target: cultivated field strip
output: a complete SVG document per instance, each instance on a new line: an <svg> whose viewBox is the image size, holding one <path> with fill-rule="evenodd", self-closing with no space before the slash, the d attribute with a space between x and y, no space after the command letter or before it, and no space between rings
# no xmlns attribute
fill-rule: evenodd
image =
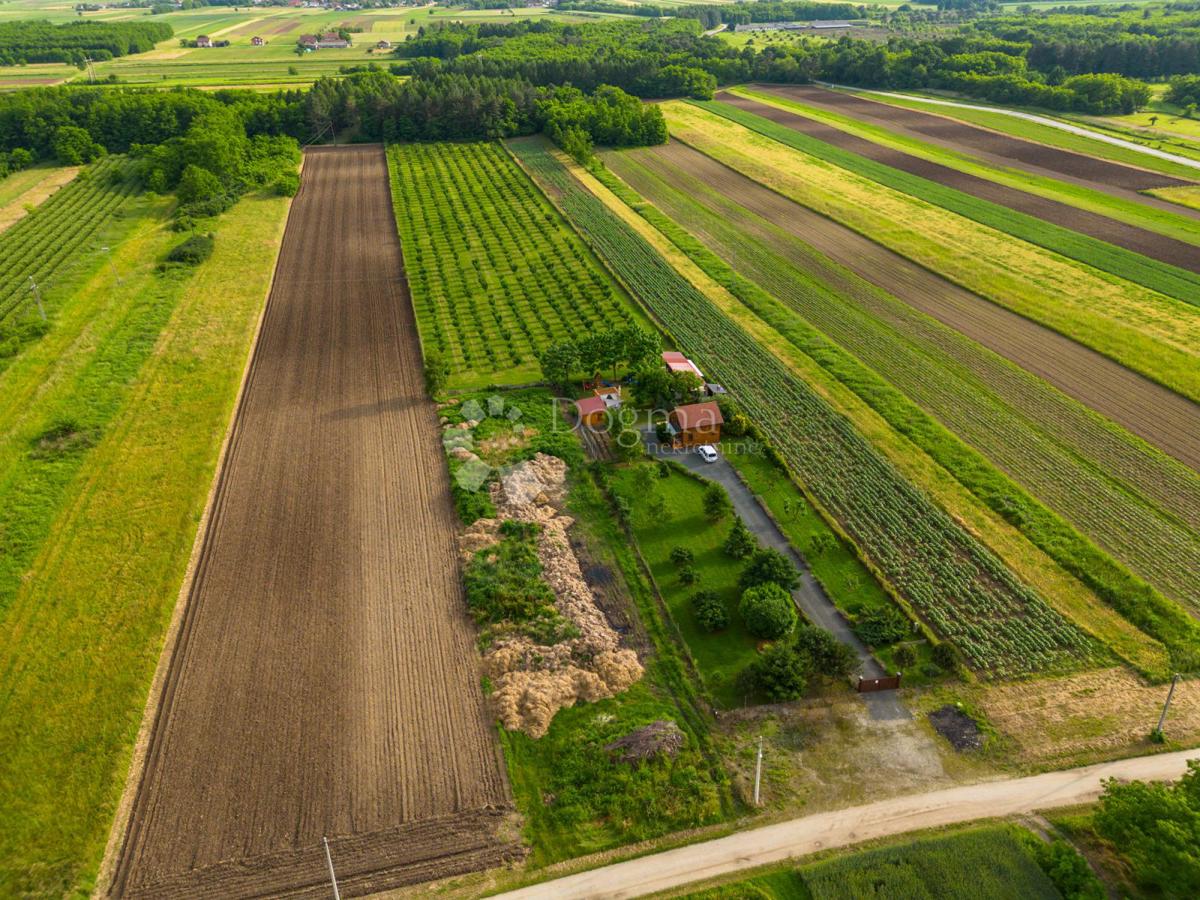
<svg viewBox="0 0 1200 900"><path fill-rule="evenodd" d="M378 888L495 862L511 849L495 836L510 799L479 686L474 646L456 565L453 513L434 409L424 396L419 351L390 204L384 153L378 146L309 151L302 186L291 211L271 296L218 484L117 871L114 893L129 897L243 896L325 891L321 837L328 836L342 877Z"/></svg>
<svg viewBox="0 0 1200 900"><path fill-rule="evenodd" d="M643 239L612 213L539 144L514 141L514 151L559 200L562 209L686 351L733 393L754 422L773 437L773 443L822 510L849 534L873 566L938 633L955 641L974 667L1001 675L1058 667L1091 655L1091 642L1007 570L1000 561L911 484L834 409L664 261Z"/></svg>
<svg viewBox="0 0 1200 900"><path fill-rule="evenodd" d="M389 150L398 223L405 248L409 282L424 342L445 352L453 373L496 373L505 378L516 368L524 368L526 381L537 379L536 353L555 340L628 322L630 309L576 235L570 231L516 165L494 143L457 144L401 144Z"/></svg>
<svg viewBox="0 0 1200 900"><path fill-rule="evenodd" d="M932 143L969 154L1004 160L1007 164L1039 173L1049 171L1066 177L1069 181L1088 184L1101 192L1119 188L1124 196L1139 197L1136 192L1159 187L1183 186L1192 182L1164 174L1030 141L928 112L897 106L852 94L811 86L754 84L754 89L876 123L928 139Z"/></svg>
<svg viewBox="0 0 1200 900"><path fill-rule="evenodd" d="M901 171L932 181L974 197L1076 232L1190 272L1200 273L1200 249L1196 245L1142 229L1108 217L1013 188L870 141L794 112L722 91L716 99L745 112L754 114L828 144ZM1192 284L1193 293L1200 288ZM1065 253L1066 248L1054 248Z"/></svg>
<svg viewBox="0 0 1200 900"><path fill-rule="evenodd" d="M798 239L709 187L713 182L682 174L650 151L639 151L634 158L647 161L647 170L615 153L609 161L616 172L743 274L878 373L1049 506L1163 592L1189 605L1200 590L1200 475L1153 451L1045 384L836 265ZM764 189L750 183L729 194L736 198Z"/></svg>
<svg viewBox="0 0 1200 900"><path fill-rule="evenodd" d="M53 286L55 279L81 253L80 245L111 219L113 212L133 193L136 183L132 173L132 164L123 157L109 157L86 169L71 183L52 196L33 213L23 218L0 236L0 324L11 318L33 311L33 300L29 290L31 276L48 293Z"/></svg>
<svg viewBox="0 0 1200 900"><path fill-rule="evenodd" d="M635 152L631 155L675 187L691 193L697 181L792 234L834 262L1021 367L1200 472L1200 406L1059 333L981 297L849 229L785 197L683 143L674 140L668 145ZM1170 493L1169 481L1161 486Z"/></svg>

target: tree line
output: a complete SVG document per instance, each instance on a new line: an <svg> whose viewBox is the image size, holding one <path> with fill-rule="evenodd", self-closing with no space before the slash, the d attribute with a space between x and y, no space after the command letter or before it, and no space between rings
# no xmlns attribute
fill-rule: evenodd
<svg viewBox="0 0 1200 900"><path fill-rule="evenodd" d="M83 21L54 25L46 21L14 21L0 23L0 65L17 65L31 63L67 63L82 67L88 58L98 61L152 50L156 43L170 38L175 34L169 24L149 21L115 22Z"/></svg>

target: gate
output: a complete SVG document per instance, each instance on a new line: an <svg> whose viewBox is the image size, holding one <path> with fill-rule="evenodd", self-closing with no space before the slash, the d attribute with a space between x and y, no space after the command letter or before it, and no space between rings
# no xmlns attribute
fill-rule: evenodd
<svg viewBox="0 0 1200 900"><path fill-rule="evenodd" d="M899 689L901 681L901 674L881 678L869 679L859 678L856 689L858 693L863 693Z"/></svg>

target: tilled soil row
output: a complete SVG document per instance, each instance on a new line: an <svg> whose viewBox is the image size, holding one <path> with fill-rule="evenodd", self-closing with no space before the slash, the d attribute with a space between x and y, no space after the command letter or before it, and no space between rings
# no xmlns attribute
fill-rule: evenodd
<svg viewBox="0 0 1200 900"><path fill-rule="evenodd" d="M287 226L270 300L235 421L146 758L112 891L118 896L249 896L307 890L313 883L312 858L328 835L347 874L379 888L441 874L436 849L444 847L445 872L461 871L465 859L483 862L516 849L495 830L512 803L478 681L478 659L456 564L455 522L433 405L424 397L419 350L392 211L384 153L378 146L311 150ZM439 821L423 833L430 852L413 856L406 825ZM450 822L473 821L458 839Z"/></svg>
<svg viewBox="0 0 1200 900"><path fill-rule="evenodd" d="M795 113L722 91L715 99L829 144L891 167L944 185L973 196L1192 272L1200 272L1200 247L1072 206L1019 190L872 142Z"/></svg>
<svg viewBox="0 0 1200 900"><path fill-rule="evenodd" d="M1075 181L1089 181L1099 190L1115 187L1134 192L1153 188L1188 185L1189 181L1160 173L1049 146L1011 136L935 114L893 105L846 93L812 86L754 85L755 89L778 94L783 97L925 136L940 144L969 153L980 153L1005 159L1011 163L1059 173Z"/></svg>
<svg viewBox="0 0 1200 900"><path fill-rule="evenodd" d="M1060 390L1200 472L1200 406L1052 330L974 294L856 233L782 196L679 141L637 153L644 157L655 157L697 179L747 209L767 219L866 280L1052 384Z"/></svg>

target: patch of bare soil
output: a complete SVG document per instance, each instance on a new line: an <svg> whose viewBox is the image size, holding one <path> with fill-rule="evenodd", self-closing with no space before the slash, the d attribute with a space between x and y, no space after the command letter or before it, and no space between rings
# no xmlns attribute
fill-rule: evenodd
<svg viewBox="0 0 1200 900"><path fill-rule="evenodd" d="M959 752L978 750L983 746L983 735L974 719L973 719L957 706L948 704L928 714L928 718L935 731L949 742Z"/></svg>
<svg viewBox="0 0 1200 900"><path fill-rule="evenodd" d="M1013 740L1021 759L1032 762L1087 761L1127 751L1151 749L1148 735L1157 722L1169 689L1166 684L1150 685L1124 668L1112 668L1067 676L984 687L975 702L994 728ZM1186 745L1200 743L1200 682L1182 680L1176 689L1164 730L1171 741Z"/></svg>
<svg viewBox="0 0 1200 900"><path fill-rule="evenodd" d="M126 897L329 896L321 838L328 836L342 882L357 894L492 865L521 852L509 825L513 807L479 680L479 664L457 564L455 519L434 407L425 397L414 319L405 284L382 147L361 146L310 151L286 230L274 283L187 599L111 892Z"/></svg>

